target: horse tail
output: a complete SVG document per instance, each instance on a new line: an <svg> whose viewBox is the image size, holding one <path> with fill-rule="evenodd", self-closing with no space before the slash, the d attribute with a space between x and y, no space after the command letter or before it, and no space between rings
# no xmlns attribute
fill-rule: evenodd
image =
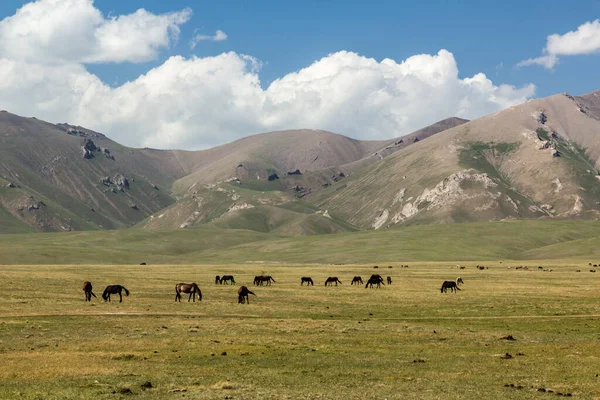
<svg viewBox="0 0 600 400"><path fill-rule="evenodd" d="M124 286L122 287L125 292L125 295L128 296L129 296L130 293Z"/></svg>
<svg viewBox="0 0 600 400"><path fill-rule="evenodd" d="M457 286L459 285L455 286L456 290L462 290Z"/></svg>
<svg viewBox="0 0 600 400"><path fill-rule="evenodd" d="M270 278L270 280L274 281L272 282L277 282L271 277L273 276L268 277Z"/></svg>
<svg viewBox="0 0 600 400"><path fill-rule="evenodd" d="M90 290L91 295L95 298L97 298L95 294L91 291Z"/></svg>
<svg viewBox="0 0 600 400"><path fill-rule="evenodd" d="M252 294L252 295L256 296L256 294L249 290L248 289L248 294Z"/></svg>

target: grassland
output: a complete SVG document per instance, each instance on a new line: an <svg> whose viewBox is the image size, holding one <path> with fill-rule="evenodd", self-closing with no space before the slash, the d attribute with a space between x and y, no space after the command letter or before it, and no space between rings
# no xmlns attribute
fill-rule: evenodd
<svg viewBox="0 0 600 400"><path fill-rule="evenodd" d="M409 268L381 266L379 270L355 265L241 265L117 266L29 265L0 267L0 398L47 399L93 398L98 399L138 398L233 399L356 399L369 398L460 399L555 399L557 391L578 398L600 397L598 332L600 275L589 273L587 263L540 263L554 272L542 272L530 261L530 271L507 269L506 263L488 262L489 269L477 271L474 263L464 264L465 270L454 269L447 263L411 263ZM233 273L239 284L249 284L255 274L267 272L278 281L271 287L257 287L249 305L237 305L236 286L215 286L214 274ZM85 304L80 283L91 280L99 297L105 284L122 283L132 292L122 303L97 300ZM197 281L205 295L201 303L174 303L174 284L181 281ZM393 277L394 283L376 290L348 285L352 276L376 272ZM459 273L466 282L458 294L440 294L441 280L455 279ZM337 287L323 287L326 276L337 275L344 283ZM299 287L300 276L313 276L315 287ZM141 385L149 381L153 388L143 389ZM517 340L502 340L510 334ZM500 358L508 352L513 359ZM555 392L538 392L541 388Z"/></svg>
<svg viewBox="0 0 600 400"><path fill-rule="evenodd" d="M358 232L304 237L288 237L246 230L229 230L208 228L169 230L144 230L138 229L60 233L0 235L0 264L137 264L141 262L160 264L279 263L300 263L367 264L416 261L481 261L485 260L566 259L592 260L600 257L600 252L595 244L600 242L600 223L593 221L554 221L533 220L439 225L426 225Z"/></svg>

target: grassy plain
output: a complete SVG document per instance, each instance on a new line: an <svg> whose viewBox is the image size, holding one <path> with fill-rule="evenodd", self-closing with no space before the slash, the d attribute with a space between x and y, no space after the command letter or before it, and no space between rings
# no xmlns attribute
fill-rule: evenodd
<svg viewBox="0 0 600 400"><path fill-rule="evenodd" d="M586 261L552 262L547 261L485 262L489 269L477 271L474 262L463 263L465 270L454 269L451 262L409 262L410 268L400 268L400 263L386 264L375 270L369 265L296 264L134 265L14 265L0 268L0 399L138 398L161 399L439 399L552 399L558 392L585 399L600 398L598 323L600 316L600 274L590 273ZM121 302L105 303L99 298L85 304L81 285L84 280L92 280L98 298L106 284L123 283L132 293ZM277 279L272 287L257 287L249 305L237 305L236 290L241 283L250 286L253 276L265 272ZM174 303L174 284L195 280L205 295L201 303ZM393 277L394 283L377 290L349 285L354 274L364 278L374 272ZM440 294L441 281L455 279L460 274L466 283L458 294ZM215 286L214 275L235 274L236 286ZM338 276L344 284L337 287L323 287L326 276ZM315 287L300 287L301 276L313 276ZM506 268L522 264L530 265L529 271ZM140 387L149 380L153 388ZM554 271L541 272L539 265ZM511 334L515 341L501 339ZM512 359L500 358L508 352Z"/></svg>

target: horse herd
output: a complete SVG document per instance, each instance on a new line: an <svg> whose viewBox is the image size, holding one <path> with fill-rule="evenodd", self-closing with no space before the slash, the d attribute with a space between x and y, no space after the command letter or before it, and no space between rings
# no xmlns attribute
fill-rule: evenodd
<svg viewBox="0 0 600 400"><path fill-rule="evenodd" d="M189 294L188 301L195 302L198 295L198 301L202 301L202 293L199 287L196 283L180 283L175 285L175 289L176 293L175 300L181 302L182 293ZM111 294L119 294L119 302L122 302L122 291L128 297L130 293L129 290L121 285L108 285L103 292L102 297L104 301L111 301ZM441 288L441 293L447 293L448 289L453 293L461 289L457 286L464 284L463 278L459 277L454 281L444 281ZM249 304L248 295L256 295L245 286L241 286L238 290L238 304ZM271 275L259 275L254 278L253 284L256 286L271 286L271 282L276 282ZM382 276L378 274L373 274L367 281L365 288L373 288L374 285L378 288L385 284ZM92 296L96 298L96 296L93 292L93 287L91 282L85 280L83 287L86 302L91 301ZM215 284L235 284L236 282L232 275L215 276ZM343 283L336 277L328 277L325 282L325 286L341 285ZM301 285L314 286L314 280L310 277L301 277ZM354 276L350 285L362 285L364 282L360 276ZM392 285L392 279L388 276L386 279L388 285Z"/></svg>

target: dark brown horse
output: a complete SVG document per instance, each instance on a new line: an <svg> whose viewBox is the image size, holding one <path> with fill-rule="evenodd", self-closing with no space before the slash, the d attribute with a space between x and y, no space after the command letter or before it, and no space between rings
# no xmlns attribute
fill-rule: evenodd
<svg viewBox="0 0 600 400"><path fill-rule="evenodd" d="M126 296L129 296L130 293L124 286L120 285L110 285L105 288L105 289L102 295L102 298L106 301L111 301L110 296L112 294L119 294L120 298L120 302L122 302L122 292L124 291Z"/></svg>
<svg viewBox="0 0 600 400"><path fill-rule="evenodd" d="M457 283L454 281L444 281L442 285L441 290L442 293L446 293L449 288L451 292L455 292L462 289L458 288Z"/></svg>
<svg viewBox="0 0 600 400"><path fill-rule="evenodd" d="M175 286L176 294L175 301L181 302L181 293L189 293L188 302L192 299L194 303L196 295L197 294L200 302L202 299L202 294L200 289L196 283L187 284L185 283L180 283Z"/></svg>
<svg viewBox="0 0 600 400"><path fill-rule="evenodd" d="M260 276L256 276L254 279L254 284L258 286L262 286L266 281L266 285L269 286L271 285L271 281L273 282L277 282L269 275L264 275Z"/></svg>
<svg viewBox="0 0 600 400"><path fill-rule="evenodd" d="M314 283L311 277L302 277L301 280L301 286L305 283L307 283L307 286L311 285L314 286Z"/></svg>
<svg viewBox="0 0 600 400"><path fill-rule="evenodd" d="M357 284L358 286L359 284L362 285L363 283L363 281L361 277L359 276L355 276L352 280L351 285Z"/></svg>
<svg viewBox="0 0 600 400"><path fill-rule="evenodd" d="M92 288L92 283L88 281L85 281L83 284L83 290L85 294L86 300L85 299L86 302L89 301L91 302L91 298L92 296L96 298L97 298L95 294L93 293Z"/></svg>
<svg viewBox="0 0 600 400"><path fill-rule="evenodd" d="M245 286L241 286L238 290L238 304L242 304L246 303L249 304L249 299L248 295L251 294L255 296L257 296Z"/></svg>
<svg viewBox="0 0 600 400"><path fill-rule="evenodd" d="M231 275L223 275L220 279L220 284L227 284L229 281L231 284L235 284L236 283L234 277Z"/></svg>
<svg viewBox="0 0 600 400"><path fill-rule="evenodd" d="M382 277L378 274L373 274L369 279L366 284L365 287L366 288L370 287L373 288L373 285L377 285L377 288L380 288L381 284L384 284L384 281Z"/></svg>
<svg viewBox="0 0 600 400"><path fill-rule="evenodd" d="M342 284L342 282L336 277L328 277L326 281L325 282L325 286L332 286L334 282L335 284L336 287L338 283Z"/></svg>
<svg viewBox="0 0 600 400"><path fill-rule="evenodd" d="M387 278L387 284L390 285L392 284L392 279L389 275Z"/></svg>

